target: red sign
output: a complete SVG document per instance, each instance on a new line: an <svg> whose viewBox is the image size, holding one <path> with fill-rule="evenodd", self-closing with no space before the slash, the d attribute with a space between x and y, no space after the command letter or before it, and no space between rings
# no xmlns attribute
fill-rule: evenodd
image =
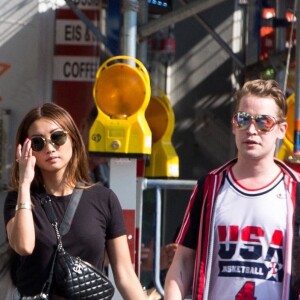
<svg viewBox="0 0 300 300"><path fill-rule="evenodd" d="M81 126L90 111L94 105L93 93L93 89L96 73L100 64L100 56L99 43L83 21L82 22L68 6L65 6L56 10L56 30L54 54L53 79L53 101L68 110L74 119L77 125ZM82 0L75 3L94 25L99 28L100 21L101 1L91 2L88 6L86 1Z"/></svg>

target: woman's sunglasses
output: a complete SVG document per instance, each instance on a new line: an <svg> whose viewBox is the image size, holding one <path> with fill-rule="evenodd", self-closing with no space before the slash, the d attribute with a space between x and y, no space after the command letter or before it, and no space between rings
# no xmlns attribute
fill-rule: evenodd
<svg viewBox="0 0 300 300"><path fill-rule="evenodd" d="M42 150L48 141L53 145L60 146L64 145L66 143L68 131L57 131L53 133L52 133L49 140L41 136L36 136L31 138L31 146L32 150L38 152Z"/></svg>
<svg viewBox="0 0 300 300"><path fill-rule="evenodd" d="M274 118L274 117L267 115L259 115L253 116L245 112L237 112L233 117L232 122L237 128L241 130L245 130L251 125L253 120L255 121L255 126L258 131L263 132L268 132L272 130L276 124L280 124L283 121L279 121Z"/></svg>

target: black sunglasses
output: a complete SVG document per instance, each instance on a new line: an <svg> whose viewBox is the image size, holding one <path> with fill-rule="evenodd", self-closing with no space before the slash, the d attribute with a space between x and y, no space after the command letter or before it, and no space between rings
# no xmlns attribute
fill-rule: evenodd
<svg viewBox="0 0 300 300"><path fill-rule="evenodd" d="M64 145L66 143L68 131L57 131L53 133L52 133L49 140L41 136L36 136L31 138L31 146L32 150L38 152L42 150L48 141L53 145L60 146Z"/></svg>
<svg viewBox="0 0 300 300"><path fill-rule="evenodd" d="M269 115L259 115L253 116L245 112L239 112L234 115L232 122L237 128L241 130L245 130L251 125L253 120L255 121L254 124L257 130L261 132L268 132L272 130L276 124L279 124L283 122L278 120L277 120L273 117Z"/></svg>

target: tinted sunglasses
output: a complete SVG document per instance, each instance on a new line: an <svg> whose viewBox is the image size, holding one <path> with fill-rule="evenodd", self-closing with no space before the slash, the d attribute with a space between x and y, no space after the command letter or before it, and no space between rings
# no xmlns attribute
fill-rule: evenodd
<svg viewBox="0 0 300 300"><path fill-rule="evenodd" d="M253 120L255 121L255 126L258 131L263 132L268 132L272 130L276 124L280 124L283 121L279 121L274 118L274 117L267 115L259 115L253 116L245 112L237 112L233 117L232 122L238 129L245 130L251 125Z"/></svg>
<svg viewBox="0 0 300 300"><path fill-rule="evenodd" d="M59 146L61 146L65 144L67 139L67 131L57 131L53 133L52 133L49 140L41 136L36 136L31 138L31 146L32 150L38 152L42 150L47 143L48 140L52 145Z"/></svg>

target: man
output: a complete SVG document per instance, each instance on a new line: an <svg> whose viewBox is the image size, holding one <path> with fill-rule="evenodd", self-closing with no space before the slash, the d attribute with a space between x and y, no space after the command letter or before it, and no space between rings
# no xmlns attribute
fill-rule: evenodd
<svg viewBox="0 0 300 300"><path fill-rule="evenodd" d="M284 95L275 81L254 80L247 82L235 96L236 105L232 123L232 128L238 152L237 158L209 173L204 182L199 181L192 194L177 241L179 245L172 264L167 275L165 286L165 300L183 299L192 289L192 299L225 300L271 300L285 300L292 299L290 290L292 262L293 234L296 188L300 176L274 157L276 141L284 138L287 128L286 117L287 107Z"/></svg>

